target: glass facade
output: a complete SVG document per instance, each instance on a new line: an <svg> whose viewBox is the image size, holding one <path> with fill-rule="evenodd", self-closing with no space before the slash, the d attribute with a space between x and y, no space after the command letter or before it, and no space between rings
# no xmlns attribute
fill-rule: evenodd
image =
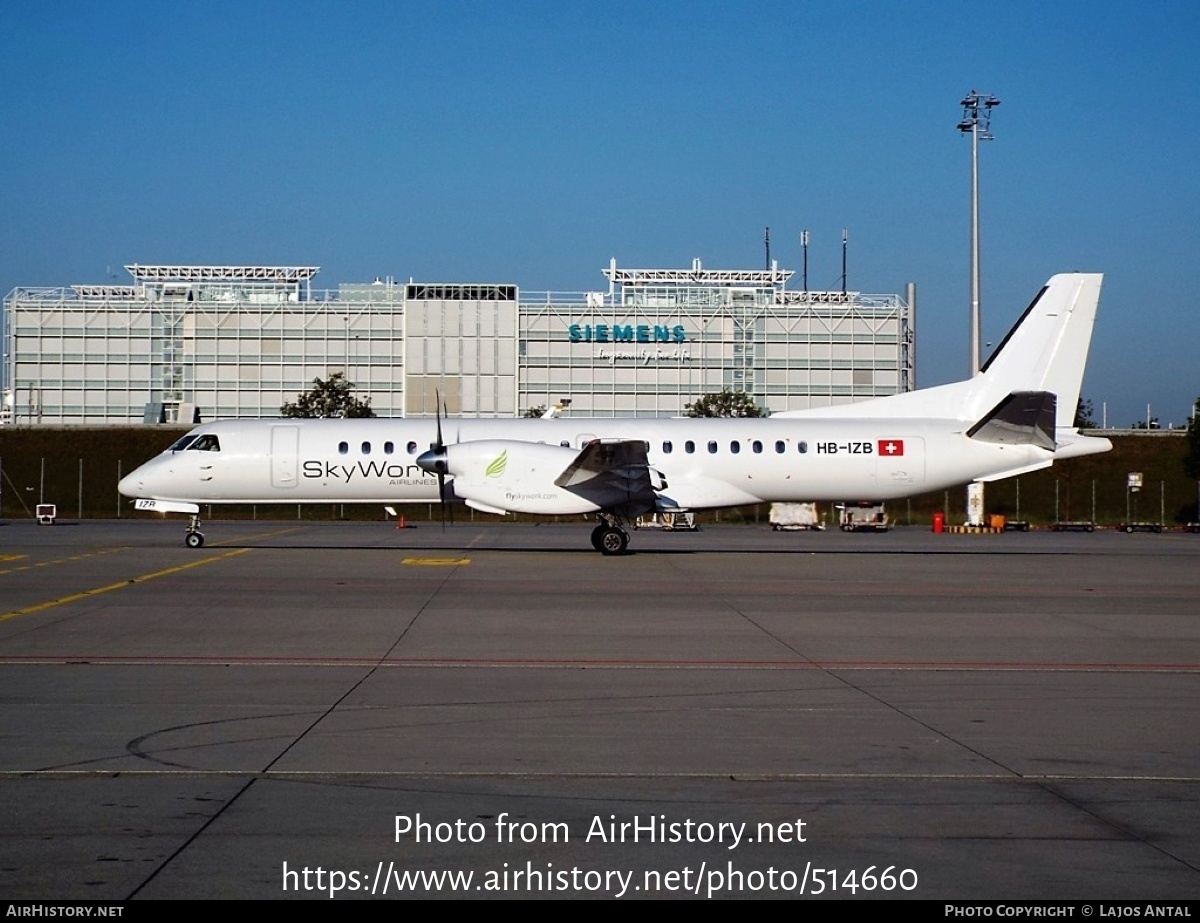
<svg viewBox="0 0 1200 923"><path fill-rule="evenodd" d="M313 267L129 267L135 285L15 289L6 297L6 420L22 424L171 422L278 415L280 406L311 386L312 379L342 371L381 416L430 416L439 405L455 416L509 416L569 398L574 416L672 416L701 395L725 389L744 390L772 412L833 405L911 390L913 378L913 308L897 295L787 291L788 270L686 270L620 270L611 263L607 292L526 294L512 284L396 284L390 281L342 285L335 291L312 291Z"/></svg>

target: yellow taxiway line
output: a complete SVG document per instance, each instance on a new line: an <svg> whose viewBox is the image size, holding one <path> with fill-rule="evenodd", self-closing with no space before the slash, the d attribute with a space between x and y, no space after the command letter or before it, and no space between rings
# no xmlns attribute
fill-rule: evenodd
<svg viewBox="0 0 1200 923"><path fill-rule="evenodd" d="M245 553L253 549L247 548L240 548L197 560L180 565L99 587L93 588L45 602L0 614L0 623L20 616L32 614L52 608L177 573Z"/></svg>

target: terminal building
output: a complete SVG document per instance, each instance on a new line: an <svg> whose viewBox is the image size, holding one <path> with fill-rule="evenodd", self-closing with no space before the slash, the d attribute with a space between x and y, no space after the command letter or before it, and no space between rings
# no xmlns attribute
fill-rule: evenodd
<svg viewBox="0 0 1200 923"><path fill-rule="evenodd" d="M910 284L905 296L788 289L791 270L711 270L696 260L689 269L626 269L612 260L603 290L576 293L522 292L516 284L375 282L343 284L328 292L312 287L319 267L129 265L133 284L14 289L6 298L4 421L20 424L188 423L222 418L278 416L282 405L311 388L313 380L341 371L380 416L433 416L440 402L450 415L519 416L531 408L569 399L572 416L673 416L701 395L728 389L745 391L770 412L848 403L913 389L915 288Z"/></svg>

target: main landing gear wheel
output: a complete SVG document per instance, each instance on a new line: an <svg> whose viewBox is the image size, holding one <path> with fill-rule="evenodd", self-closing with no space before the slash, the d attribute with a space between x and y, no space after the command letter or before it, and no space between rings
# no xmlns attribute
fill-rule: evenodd
<svg viewBox="0 0 1200 923"><path fill-rule="evenodd" d="M618 528L610 526L601 526L593 534L593 542L601 553L607 556L620 555L626 552L629 539L627 533Z"/></svg>

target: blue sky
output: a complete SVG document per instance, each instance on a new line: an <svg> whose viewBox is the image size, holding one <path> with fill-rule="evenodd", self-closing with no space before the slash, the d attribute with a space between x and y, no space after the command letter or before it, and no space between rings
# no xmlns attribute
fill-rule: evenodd
<svg viewBox="0 0 1200 923"><path fill-rule="evenodd" d="M384 276L425 281L515 282L528 291L601 289L609 257L626 266L759 267L764 226L772 229L772 256L799 271L801 228L811 230L810 287L839 286L841 228L850 229L849 288L866 292L901 292L910 279L918 285L918 383L923 386L963 377L967 362L969 141L957 131L962 96L973 87L1002 99L981 154L984 334L996 343L1047 277L1060 270L1104 271L1105 286L1084 394L1118 426L1153 415L1182 423L1200 391L1200 233L1200 10L1194 2L821 3L319 2L185 3L57 2L3 5L0 107L7 142L0 157L0 287L98 282L132 262L320 265L319 288Z"/></svg>

